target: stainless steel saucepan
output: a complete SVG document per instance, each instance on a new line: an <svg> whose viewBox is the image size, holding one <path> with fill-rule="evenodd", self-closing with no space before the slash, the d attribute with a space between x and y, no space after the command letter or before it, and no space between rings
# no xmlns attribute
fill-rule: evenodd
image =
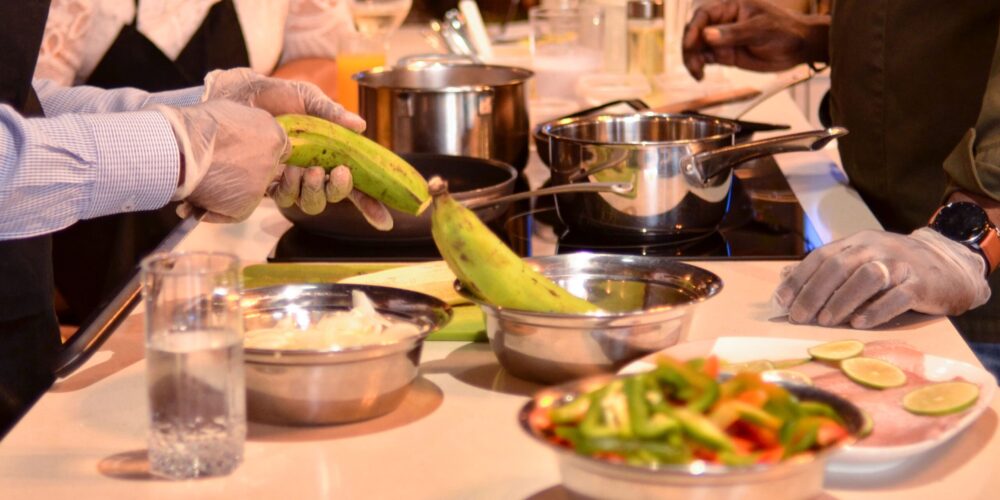
<svg viewBox="0 0 1000 500"><path fill-rule="evenodd" d="M633 191L626 196L603 193L578 193L557 195L557 207L560 217L569 227L629 237L673 236L714 231L727 212L733 169L749 160L778 153L818 150L830 141L847 133L846 129L837 127L736 144L739 127L732 121L700 116L677 115L643 112L627 115L607 115L559 120L542 126L543 135L549 138L548 163L553 185L574 184L584 182L619 182L633 184Z"/></svg>
<svg viewBox="0 0 1000 500"><path fill-rule="evenodd" d="M393 68L379 68L355 75L359 88L360 114L367 122L366 136L398 153L435 153L493 159L507 163L520 170L527 164L529 128L525 83L534 74L527 69L479 64L435 58L431 60L422 57Z"/></svg>

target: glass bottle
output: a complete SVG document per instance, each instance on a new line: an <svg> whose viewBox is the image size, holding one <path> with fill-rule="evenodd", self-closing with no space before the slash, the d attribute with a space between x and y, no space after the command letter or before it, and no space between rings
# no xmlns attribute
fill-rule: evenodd
<svg viewBox="0 0 1000 500"><path fill-rule="evenodd" d="M628 72L632 74L643 74L652 83L656 76L664 73L665 59L665 25L664 12L662 0L630 0L627 7L627 19L626 23L627 37Z"/></svg>

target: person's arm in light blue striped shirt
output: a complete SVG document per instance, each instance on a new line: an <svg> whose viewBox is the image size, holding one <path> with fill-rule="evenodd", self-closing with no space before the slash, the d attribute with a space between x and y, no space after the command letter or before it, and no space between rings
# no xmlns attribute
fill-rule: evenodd
<svg viewBox="0 0 1000 500"><path fill-rule="evenodd" d="M162 114L154 111L138 111L122 113L73 114L42 118L24 118L9 106L0 104L0 240L24 238L52 232L80 220L115 213L160 208L168 202L178 185L180 155L177 141L170 125ZM97 103L90 99L95 107L111 105Z"/></svg>
<svg viewBox="0 0 1000 500"><path fill-rule="evenodd" d="M134 88L125 88L109 90L88 86L63 87L49 80L34 80L33 85L47 117L53 117L68 113L103 113L137 111L152 105L161 104L177 107L193 105L199 103L205 88L201 86L172 91L151 93Z"/></svg>

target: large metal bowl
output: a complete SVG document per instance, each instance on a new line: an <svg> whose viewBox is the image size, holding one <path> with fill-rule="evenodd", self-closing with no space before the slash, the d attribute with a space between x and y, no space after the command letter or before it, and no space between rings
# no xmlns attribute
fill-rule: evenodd
<svg viewBox="0 0 1000 500"><path fill-rule="evenodd" d="M284 317L294 314L299 325L305 327L317 320L326 312L351 308L351 291L363 291L382 314L417 324L421 332L419 336L388 344L351 347L338 350L299 350L245 349L245 364L248 418L255 421L277 424L308 425L341 423L369 419L391 412L402 402L417 374L424 339L451 319L451 309L443 301L421 293L386 287L330 284L310 284L267 287L244 291L242 303L246 330L272 327Z"/></svg>
<svg viewBox="0 0 1000 500"><path fill-rule="evenodd" d="M698 461L685 465L645 467L614 463L581 455L570 449L552 444L533 428L529 416L536 407L566 404L581 394L608 383L615 376L598 376L539 391L519 412L520 425L530 436L556 452L564 487L573 495L585 498L626 499L678 498L704 500L795 500L816 498L822 491L825 462L831 454L852 443L855 439L848 439L809 456L801 456L777 464L742 467L726 467ZM865 416L855 405L836 395L810 386L782 385L801 400L819 401L829 404L841 417L852 436L856 437L862 432Z"/></svg>
<svg viewBox="0 0 1000 500"><path fill-rule="evenodd" d="M486 327L491 347L504 369L515 376L535 382L556 383L594 374L612 372L634 359L676 344L684 336L697 305L719 293L723 281L712 272L667 258L657 257L575 253L556 256L524 259L542 273L573 294L587 299L600 307L603 312L588 314L563 314L522 311L495 307L459 286L459 292L482 307L486 317Z"/></svg>

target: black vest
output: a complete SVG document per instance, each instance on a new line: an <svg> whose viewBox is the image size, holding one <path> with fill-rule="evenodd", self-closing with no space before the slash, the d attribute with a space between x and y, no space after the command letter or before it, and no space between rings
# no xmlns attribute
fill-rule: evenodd
<svg viewBox="0 0 1000 500"><path fill-rule="evenodd" d="M180 221L175 212L175 204L157 210L110 215L79 222L53 234L53 254L56 286L69 308L61 318L66 322L80 322L99 311L133 275L140 260L157 246ZM135 21L123 27L113 43L89 77L86 84L107 89L133 87L152 92L178 89L202 84L205 74L212 70L249 66L249 58L242 30L232 0L221 0L210 9L201 25L175 60L171 60L151 41L138 31Z"/></svg>
<svg viewBox="0 0 1000 500"><path fill-rule="evenodd" d="M0 437L6 434L17 420L53 382L53 365L60 345L57 321L54 312L51 255L51 237L45 236L0 242ZM49 9L49 0L0 1L0 102L11 105L26 115L41 115L41 107L30 85Z"/></svg>

